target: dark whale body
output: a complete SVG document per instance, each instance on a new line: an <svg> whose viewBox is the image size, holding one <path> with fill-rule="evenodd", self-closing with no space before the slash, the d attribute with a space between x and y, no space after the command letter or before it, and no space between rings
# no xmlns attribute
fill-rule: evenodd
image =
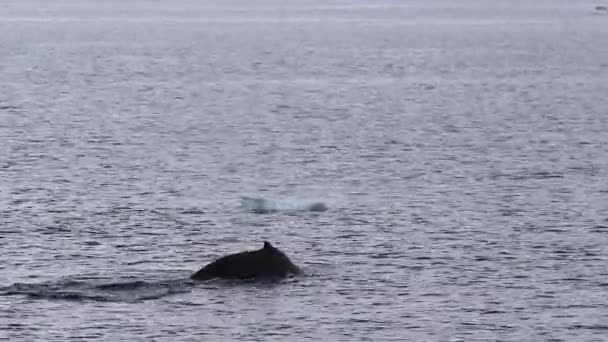
<svg viewBox="0 0 608 342"><path fill-rule="evenodd" d="M193 274L190 278L194 280L207 280L215 278L232 279L277 279L284 278L290 275L298 275L303 273L300 268L293 264L289 258L281 251L264 240L264 247L255 251L249 251L227 255L216 260L207 265L197 272Z"/></svg>

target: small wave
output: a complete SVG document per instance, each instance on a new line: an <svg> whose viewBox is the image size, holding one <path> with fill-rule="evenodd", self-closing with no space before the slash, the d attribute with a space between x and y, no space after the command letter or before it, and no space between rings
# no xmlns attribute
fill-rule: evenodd
<svg viewBox="0 0 608 342"><path fill-rule="evenodd" d="M8 111L14 110L12 111L20 109L20 107L11 105L0 105L0 110L10 110Z"/></svg>
<svg viewBox="0 0 608 342"><path fill-rule="evenodd" d="M102 283L87 281L68 280L56 282L32 284L20 283L16 283L0 290L0 295L8 296L11 295L23 295L32 298L78 301L123 302L137 302L145 300L157 299L174 294L189 292L194 284L189 280L172 280L155 282L137 281L126 281Z"/></svg>
<svg viewBox="0 0 608 342"><path fill-rule="evenodd" d="M279 200L272 200L259 197L249 197L245 196L241 198L241 206L244 210L255 213L262 214L283 211L303 211L322 212L328 209L327 205L323 202L306 200L285 199Z"/></svg>

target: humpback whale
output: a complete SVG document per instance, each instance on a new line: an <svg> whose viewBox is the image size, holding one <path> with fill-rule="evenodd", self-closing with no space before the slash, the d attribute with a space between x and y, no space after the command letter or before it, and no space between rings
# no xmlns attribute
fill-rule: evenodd
<svg viewBox="0 0 608 342"><path fill-rule="evenodd" d="M290 275L298 275L303 273L301 269L292 263L290 259L284 253L267 241L264 241L264 245L261 249L253 251L248 251L227 255L216 260L205 266L197 272L191 275L190 279L203 281L215 278L232 279L277 279L284 278Z"/></svg>

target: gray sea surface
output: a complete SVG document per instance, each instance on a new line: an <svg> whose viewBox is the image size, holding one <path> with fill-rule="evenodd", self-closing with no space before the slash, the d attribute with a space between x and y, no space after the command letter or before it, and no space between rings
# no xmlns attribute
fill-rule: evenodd
<svg viewBox="0 0 608 342"><path fill-rule="evenodd" d="M608 341L608 13L594 8L602 1L484 1L480 0L378 1L345 0L177 1L1 0L0 11L0 341ZM220 255L259 248L266 239L282 250L308 274L276 283L190 282L188 276Z"/></svg>

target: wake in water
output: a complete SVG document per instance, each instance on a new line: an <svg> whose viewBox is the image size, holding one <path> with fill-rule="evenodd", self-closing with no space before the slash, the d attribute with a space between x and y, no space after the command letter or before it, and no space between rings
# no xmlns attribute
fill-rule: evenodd
<svg viewBox="0 0 608 342"><path fill-rule="evenodd" d="M276 200L272 200L259 197L251 197L243 196L241 199L241 208L247 211L260 214L272 213L282 211L300 211L323 212L328 209L327 205L323 202L307 200L286 199Z"/></svg>
<svg viewBox="0 0 608 342"><path fill-rule="evenodd" d="M225 288L241 287L247 289L252 289L278 286L282 284L295 283L300 280L293 277L279 280L273 279L214 279L196 282L189 279L179 279L159 281L148 281L125 279L114 282L94 280L82 280L66 279L54 282L27 284L29 283L16 283L6 287L0 288L0 296L26 296L31 299L50 300L60 300L82 302L115 302L132 303L163 298L172 295L190 293L196 288L202 288L206 290L215 290Z"/></svg>
<svg viewBox="0 0 608 342"><path fill-rule="evenodd" d="M66 280L55 282L33 284L17 283L4 288L0 289L0 295L24 295L32 298L80 301L125 302L137 302L145 300L157 299L174 294L190 292L193 286L193 282L187 279L180 279L176 280L171 280L155 282L137 281L124 281L104 283L98 283L93 281L77 280Z"/></svg>

